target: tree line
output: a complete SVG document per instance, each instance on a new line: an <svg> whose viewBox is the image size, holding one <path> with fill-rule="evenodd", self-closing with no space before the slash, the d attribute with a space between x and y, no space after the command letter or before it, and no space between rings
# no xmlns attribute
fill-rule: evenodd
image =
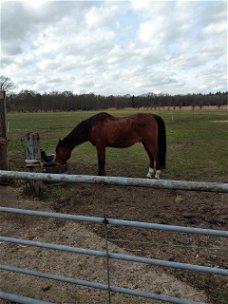
<svg viewBox="0 0 228 304"><path fill-rule="evenodd" d="M170 95L166 94L155 94L151 93L138 96L123 95L125 96L114 96L112 95L108 96L96 95L92 93L76 95L69 91L59 92L54 92L41 94L31 90L24 90L17 94L8 94L7 99L7 111L33 112L42 111L67 111L90 110L99 110L112 108L119 109L132 107L133 108L158 109L164 107L171 109L186 107L191 107L194 111L195 107L201 108L205 106L216 106L219 108L222 106L227 105L227 96L228 92L221 92L205 94Z"/></svg>
<svg viewBox="0 0 228 304"><path fill-rule="evenodd" d="M23 90L17 94L9 92L16 87L10 78L4 76L0 76L0 90L3 90L7 92L7 111L33 112L42 111L67 111L90 110L99 110L113 108L117 109L128 108L140 108L153 109L165 107L169 109L174 108L191 107L194 111L195 107L201 108L204 106L217 106L218 108L227 104L227 96L228 92L221 92L205 94L193 94L179 95L159 94L149 93L138 96L132 96L128 94L123 96L115 96L111 95L109 96L95 95L94 93L84 94L74 94L70 91L59 92L57 91L41 94L32 90Z"/></svg>

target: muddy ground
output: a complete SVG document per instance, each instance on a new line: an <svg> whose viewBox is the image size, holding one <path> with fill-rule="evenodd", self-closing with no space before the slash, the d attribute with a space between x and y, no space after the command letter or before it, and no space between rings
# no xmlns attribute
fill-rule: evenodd
<svg viewBox="0 0 228 304"><path fill-rule="evenodd" d="M81 184L56 186L50 185L43 185L42 192L42 199L32 198L25 195L25 188L28 195L29 186L25 187L24 182L16 182L13 188L8 186L1 186L1 196L0 201L2 206L86 215L101 216L105 213L109 217L123 219L144 221L165 224L227 230L228 226L228 203L226 194L163 190L157 190L145 188L125 187ZM61 220L46 219L8 214L2 214L1 219L1 227L4 235L92 249L105 250L104 236L108 232L109 247L111 251L186 263L224 268L228 268L228 241L222 237L202 236L112 226L108 226L107 232L102 225L85 224ZM155 293L182 297L192 300L216 304L228 303L228 282L225 277L203 273L165 268L110 260L110 284L143 290ZM11 244L1 243L1 259L3 264L12 264L19 267L24 267L46 272L51 272L77 278L107 283L106 264L105 259L72 254ZM23 275L1 272L1 284L4 291L15 293L35 298L58 303L108 303L107 292L41 279L37 279ZM112 294L112 303L159 303L153 300L132 297L119 294ZM7 303L3 299L0 303Z"/></svg>

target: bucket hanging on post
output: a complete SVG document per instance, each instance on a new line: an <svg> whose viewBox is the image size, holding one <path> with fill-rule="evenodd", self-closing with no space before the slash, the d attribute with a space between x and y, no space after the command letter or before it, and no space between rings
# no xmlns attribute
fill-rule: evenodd
<svg viewBox="0 0 228 304"><path fill-rule="evenodd" d="M39 140L40 138L38 133L36 132L30 132L26 134L24 139L25 141L26 157L25 161L26 165L26 167L39 167L42 165L41 154L40 144Z"/></svg>

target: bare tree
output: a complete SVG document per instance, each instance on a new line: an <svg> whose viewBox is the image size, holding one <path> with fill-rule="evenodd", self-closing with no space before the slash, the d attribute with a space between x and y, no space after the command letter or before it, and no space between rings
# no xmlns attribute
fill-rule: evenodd
<svg viewBox="0 0 228 304"><path fill-rule="evenodd" d="M13 82L9 77L1 76L0 77L0 90L2 91L6 91L6 92L11 90L15 88L15 84Z"/></svg>

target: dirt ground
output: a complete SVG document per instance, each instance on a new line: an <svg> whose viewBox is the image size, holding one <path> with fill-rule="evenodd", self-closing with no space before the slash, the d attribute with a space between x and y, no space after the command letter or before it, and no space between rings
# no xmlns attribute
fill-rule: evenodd
<svg viewBox="0 0 228 304"><path fill-rule="evenodd" d="M226 194L163 190L157 190L145 188L78 184L60 186L44 185L43 192L45 199L39 200L25 197L23 193L24 183L20 182L13 186L0 186L0 202L2 206L85 215L101 216L105 213L109 217L123 219L144 221L165 224L227 230L228 226L228 203ZM105 250L105 244L104 235L108 233L110 251L193 264L224 268L228 268L228 240L220 237L190 235L115 226L108 226L108 231L104 230L104 225L79 223L70 221L48 219L10 214L1 214L1 225L2 235L40 241L49 242L99 250ZM228 281L225 277L191 271L186 271L127 262L110 260L110 280L112 285L138 289L159 294L164 294L181 297L191 300L217 304L225 304L228 300ZM100 283L107 283L106 260L102 258L93 257L12 244L1 243L1 263L32 269L45 272L50 272L87 280L94 280ZM57 303L108 303L108 296L107 291L101 291L54 281L30 277L3 271L1 275L1 288L5 291ZM111 303L159 303L153 300L139 298L113 293ZM3 299L0 303L9 303Z"/></svg>

